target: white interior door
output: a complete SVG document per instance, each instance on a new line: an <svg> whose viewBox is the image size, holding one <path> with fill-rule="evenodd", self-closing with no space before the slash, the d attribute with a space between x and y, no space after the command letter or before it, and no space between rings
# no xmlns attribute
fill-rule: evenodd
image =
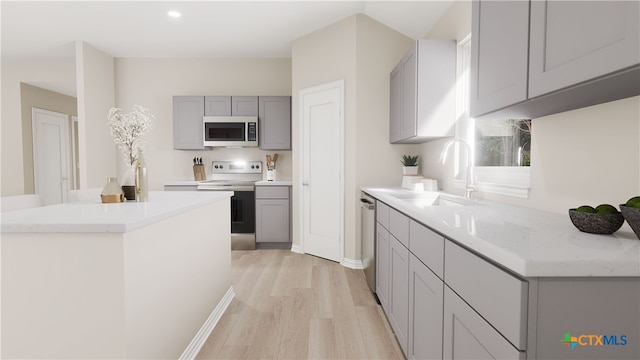
<svg viewBox="0 0 640 360"><path fill-rule="evenodd" d="M32 108L34 172L35 193L41 196L45 205L57 204L67 201L69 186L68 182L69 176L69 164L70 160L69 145L68 115L42 109Z"/></svg>
<svg viewBox="0 0 640 360"><path fill-rule="evenodd" d="M301 90L302 148L302 207L302 248L304 252L335 261L341 261L343 256L344 212L344 186L343 173L344 143L343 124L344 80Z"/></svg>

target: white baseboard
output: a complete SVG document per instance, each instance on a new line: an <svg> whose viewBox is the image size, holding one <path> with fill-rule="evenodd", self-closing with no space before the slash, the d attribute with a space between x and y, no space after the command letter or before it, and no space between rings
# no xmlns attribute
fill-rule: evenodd
<svg viewBox="0 0 640 360"><path fill-rule="evenodd" d="M217 324L235 296L233 289L233 286L231 286L215 308L200 329L187 347L179 358L179 360L191 360L195 359L200 350Z"/></svg>
<svg viewBox="0 0 640 360"><path fill-rule="evenodd" d="M291 252L298 253L302 254L303 252L299 244L292 244L291 248Z"/></svg>
<svg viewBox="0 0 640 360"><path fill-rule="evenodd" d="M344 258L341 263L342 266L353 269L364 269L364 266L362 260L358 260L346 258Z"/></svg>

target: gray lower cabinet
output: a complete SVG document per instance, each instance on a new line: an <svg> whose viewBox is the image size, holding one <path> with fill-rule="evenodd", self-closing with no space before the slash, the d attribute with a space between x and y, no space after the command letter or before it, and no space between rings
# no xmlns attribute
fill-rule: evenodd
<svg viewBox="0 0 640 360"><path fill-rule="evenodd" d="M419 143L440 138L453 136L453 127L455 119L455 92L451 91L455 84L455 67L456 49L455 42L451 40L418 40L406 53L390 74L390 143Z"/></svg>
<svg viewBox="0 0 640 360"><path fill-rule="evenodd" d="M447 239L395 209L376 200L376 262L377 270L376 291L385 313L401 347L408 359L593 359L636 359L640 358L640 290L640 277L611 278L567 277L523 278L451 240ZM562 340L568 335L578 340L578 345L571 349ZM397 237L405 237L405 225L408 221L408 248ZM596 335L602 338L601 347L589 343Z"/></svg>
<svg viewBox="0 0 640 360"><path fill-rule="evenodd" d="M290 186L256 186L256 243L291 243L290 203Z"/></svg>
<svg viewBox="0 0 640 360"><path fill-rule="evenodd" d="M390 288L389 290L390 278L390 235L387 229L386 230L379 221L376 225L376 294L385 313L390 313L389 304Z"/></svg>
<svg viewBox="0 0 640 360"><path fill-rule="evenodd" d="M444 320L443 343L443 359L458 359L462 360L471 359L526 359L526 353L518 351L475 311L448 287L444 287Z"/></svg>
<svg viewBox="0 0 640 360"><path fill-rule="evenodd" d="M259 126L259 148L265 150L291 150L291 96L260 96L258 99L259 104L258 108Z"/></svg>
<svg viewBox="0 0 640 360"><path fill-rule="evenodd" d="M197 184L192 184L194 185L165 185L164 187L164 191L197 191Z"/></svg>
<svg viewBox="0 0 640 360"><path fill-rule="evenodd" d="M389 240L390 244L389 265L389 310L387 314L390 323L399 344L405 354L407 353L409 318L409 250L397 239L392 235Z"/></svg>
<svg viewBox="0 0 640 360"><path fill-rule="evenodd" d="M443 300L444 282L437 276L413 254L409 253L409 285L408 344L406 353L407 359L442 359Z"/></svg>
<svg viewBox="0 0 640 360"><path fill-rule="evenodd" d="M479 0L472 3L471 85L470 116L477 118L534 118L639 95L640 87L640 3L635 1L503 1Z"/></svg>
<svg viewBox="0 0 640 360"><path fill-rule="evenodd" d="M173 96L173 147L177 150L200 150L205 149L203 142L204 131L203 120L205 106L204 105L204 96Z"/></svg>

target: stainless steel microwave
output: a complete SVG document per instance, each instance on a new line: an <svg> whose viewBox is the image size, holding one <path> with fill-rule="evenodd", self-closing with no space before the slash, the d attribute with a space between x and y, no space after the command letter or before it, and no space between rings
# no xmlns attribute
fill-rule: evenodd
<svg viewBox="0 0 640 360"><path fill-rule="evenodd" d="M219 147L258 147L258 117L234 116L203 116L204 124L204 146Z"/></svg>

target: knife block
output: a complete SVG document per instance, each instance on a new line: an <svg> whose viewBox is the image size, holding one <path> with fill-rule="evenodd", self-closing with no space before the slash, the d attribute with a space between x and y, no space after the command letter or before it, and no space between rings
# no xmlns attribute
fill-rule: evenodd
<svg viewBox="0 0 640 360"><path fill-rule="evenodd" d="M202 164L195 164L197 165L193 165L194 179L197 181L202 181L206 180L205 170L204 169L204 165Z"/></svg>

